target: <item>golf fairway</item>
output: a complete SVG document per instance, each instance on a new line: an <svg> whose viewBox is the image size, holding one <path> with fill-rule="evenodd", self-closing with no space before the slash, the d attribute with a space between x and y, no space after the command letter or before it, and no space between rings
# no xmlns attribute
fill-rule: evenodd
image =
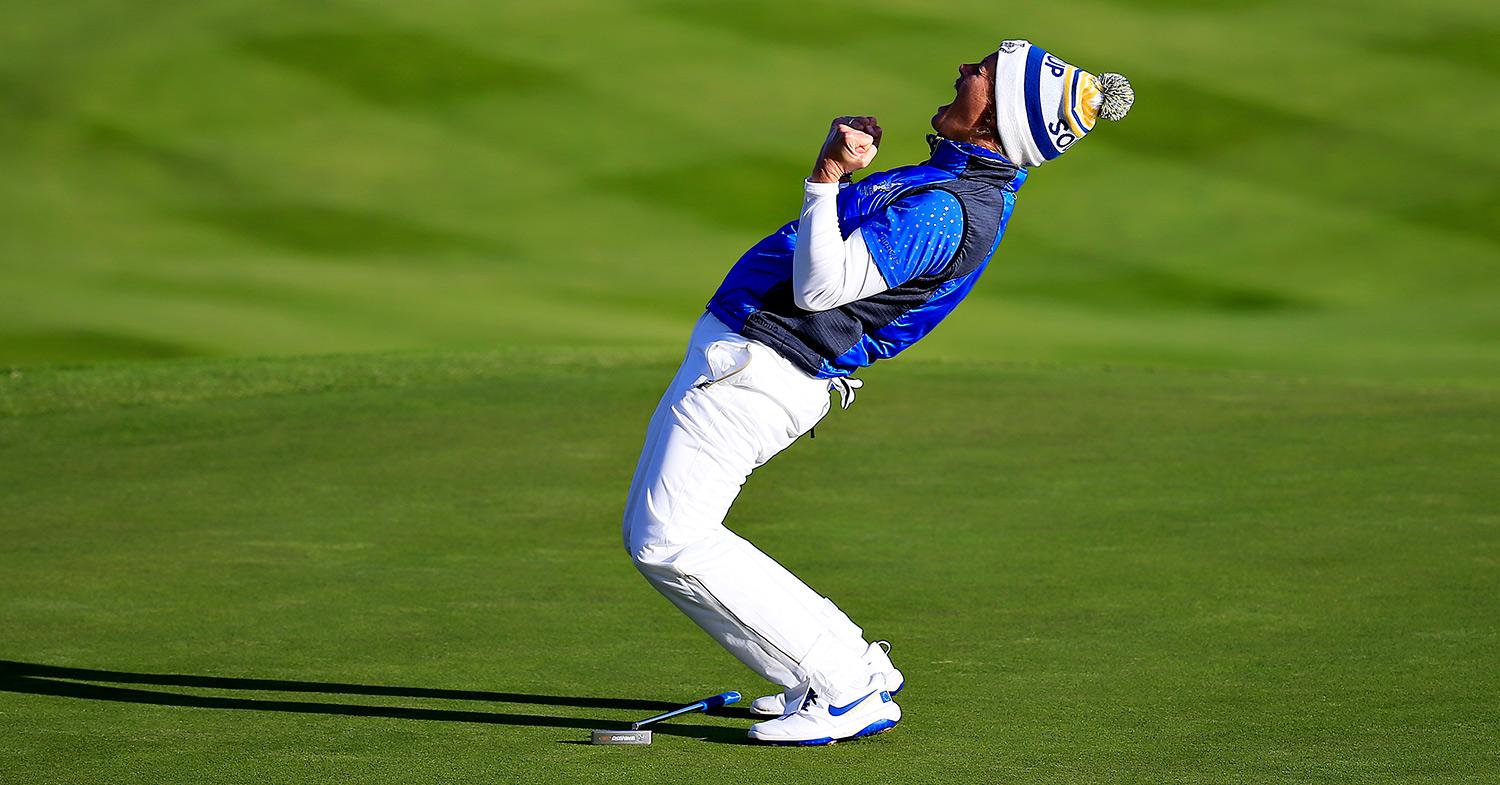
<svg viewBox="0 0 1500 785"><path fill-rule="evenodd" d="M844 606L872 638L888 638L908 680L902 725L877 739L817 750L745 747L743 714L692 715L658 725L650 748L588 747L590 729L620 726L723 688L757 696L765 686L708 640L636 575L618 542L618 516L647 416L676 358L636 354L490 352L168 362L27 371L0 381L0 476L7 481L0 605L0 782L418 782L863 781L1083 783L1484 783L1496 780L1497 612L1496 398L1486 391L1332 382L1245 374L915 361L875 370L857 402L752 476L728 522Z"/></svg>

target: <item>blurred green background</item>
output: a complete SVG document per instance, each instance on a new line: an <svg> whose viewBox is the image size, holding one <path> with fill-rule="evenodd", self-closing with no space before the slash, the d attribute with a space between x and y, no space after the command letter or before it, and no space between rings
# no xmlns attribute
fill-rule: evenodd
<svg viewBox="0 0 1500 785"><path fill-rule="evenodd" d="M913 356L1190 366L1487 385L1499 379L1500 109L1484 88L1500 73L1500 5L1463 0L1001 3L833 2L246 2L234 0L41 3L23 0L0 27L0 282L0 363L12 366L142 358L315 353L434 347L580 346L679 349L691 322L734 258L796 211L803 177L831 115L872 112L889 130L876 169L922 160L932 108L950 99L955 64L983 56L1001 37L1028 37L1086 68L1127 73L1140 96L1132 114L1033 174L1001 251L968 304Z"/></svg>

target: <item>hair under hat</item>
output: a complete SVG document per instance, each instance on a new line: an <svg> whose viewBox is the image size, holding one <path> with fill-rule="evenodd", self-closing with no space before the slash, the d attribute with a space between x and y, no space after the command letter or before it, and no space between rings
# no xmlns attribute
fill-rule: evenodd
<svg viewBox="0 0 1500 785"><path fill-rule="evenodd" d="M1028 167L1039 165L1060 155L1093 129L1098 118L1114 121L1124 118L1135 97L1128 80L1119 73L1105 73L1097 76L1067 63L1027 40L1005 40L999 46L995 79L996 129L1004 154L1017 164Z"/></svg>

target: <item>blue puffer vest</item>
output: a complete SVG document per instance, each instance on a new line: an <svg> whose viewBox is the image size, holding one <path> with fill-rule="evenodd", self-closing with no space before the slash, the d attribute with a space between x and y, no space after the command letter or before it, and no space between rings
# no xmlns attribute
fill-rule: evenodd
<svg viewBox="0 0 1500 785"><path fill-rule="evenodd" d="M792 262L799 224L793 220L749 249L734 265L706 308L741 335L768 345L810 374L823 378L846 376L876 361L896 355L929 333L969 292L999 244L1014 205L1015 194L1028 173L1000 155L980 147L931 136L932 156L926 163L876 173L843 190L838 195L840 230L845 237L901 200L928 190L943 190L956 199L962 213L960 241L952 242L953 222L926 221L920 213L901 215L903 237L921 239L922 232L947 232L939 240L956 249L950 259L876 295L829 310L813 312L796 307L791 293Z"/></svg>

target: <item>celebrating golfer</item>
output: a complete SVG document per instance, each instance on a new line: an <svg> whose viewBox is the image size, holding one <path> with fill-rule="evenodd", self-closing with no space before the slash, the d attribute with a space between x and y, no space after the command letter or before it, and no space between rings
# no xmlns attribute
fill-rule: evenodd
<svg viewBox="0 0 1500 785"><path fill-rule="evenodd" d="M870 165L880 146L882 130L873 116L836 118L805 184L800 216L753 246L731 269L693 330L685 360L652 417L624 512L623 541L634 563L651 584L742 662L783 691L754 701L752 711L772 718L751 726L750 738L767 743L812 745L879 733L902 718L894 697L905 684L883 641L871 643L846 613L722 523L747 476L814 426L830 409L830 389L847 409L861 383L850 375L878 360L893 357L929 333L969 292L997 248L1028 170L1060 155L1093 129L1096 118L1121 119L1134 96L1124 76L1084 72L1025 40L1008 40L982 61L959 66L955 98L932 117L931 156L925 163L878 172L850 185L849 175Z"/></svg>

